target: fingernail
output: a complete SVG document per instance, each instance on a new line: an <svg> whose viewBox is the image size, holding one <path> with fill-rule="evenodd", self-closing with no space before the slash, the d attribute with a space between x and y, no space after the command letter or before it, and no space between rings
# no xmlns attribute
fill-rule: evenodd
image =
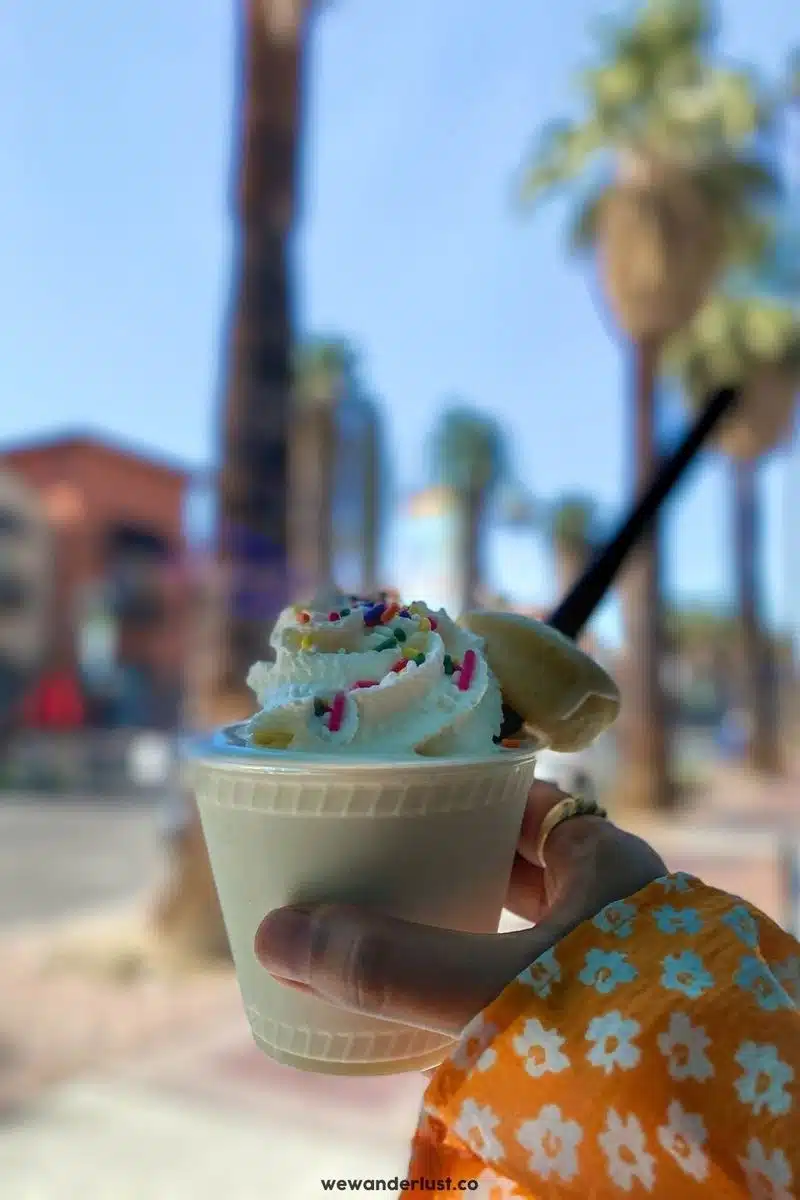
<svg viewBox="0 0 800 1200"><path fill-rule="evenodd" d="M290 982L303 982L307 979L309 963L310 917L309 912L296 908L284 908L268 914L261 923L255 935L254 950L257 957L267 971Z"/></svg>
<svg viewBox="0 0 800 1200"><path fill-rule="evenodd" d="M290 979L280 975L269 972L271 976L277 982L295 991L305 993L313 993L313 989L307 984Z"/></svg>

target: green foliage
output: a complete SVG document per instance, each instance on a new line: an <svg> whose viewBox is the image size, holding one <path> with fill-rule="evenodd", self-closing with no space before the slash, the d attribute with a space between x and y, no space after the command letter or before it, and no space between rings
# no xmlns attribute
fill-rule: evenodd
<svg viewBox="0 0 800 1200"><path fill-rule="evenodd" d="M509 479L501 486L497 499L497 507L499 522L508 529L529 530L538 526L542 517L542 510L540 505L528 489L514 479Z"/></svg>
<svg viewBox="0 0 800 1200"><path fill-rule="evenodd" d="M800 48L795 48L790 53L787 64L786 85L786 98L790 104L796 104L800 103Z"/></svg>
<svg viewBox="0 0 800 1200"><path fill-rule="evenodd" d="M550 509L550 529L554 544L575 552L583 552L592 547L597 536L597 506L595 500L588 496L575 494L562 496Z"/></svg>
<svg viewBox="0 0 800 1200"><path fill-rule="evenodd" d="M690 397L696 399L706 396L712 389L727 384L745 384L764 366L778 367L800 377L800 313L793 306L758 297L733 296L722 293L711 298L688 326L673 338L666 351L665 364L669 373L680 379Z"/></svg>
<svg viewBox="0 0 800 1200"><path fill-rule="evenodd" d="M694 181L721 217L735 256L748 257L754 238L760 247L766 234L750 231L752 205L773 199L778 189L775 173L746 152L755 134L771 127L777 104L764 93L752 73L725 68L708 62L716 21L706 0L648 0L630 22L607 19L597 25L597 63L581 73L578 81L585 103L584 119L554 121L545 126L526 164L521 185L521 201L529 206L559 187L583 176L594 162L607 156L617 163L632 155L682 168ZM572 231L573 248L593 246L606 185L594 188L579 209Z"/></svg>
<svg viewBox="0 0 800 1200"><path fill-rule="evenodd" d="M776 199L779 192L779 182L773 171L755 159L745 157L710 160L685 167L686 175L706 198L721 222L727 250L727 260L731 265L742 264L750 265L762 259L772 246L775 234L773 221L754 206ZM587 192L578 204L570 231L570 248L577 253L592 250L596 244L603 203L609 188L604 184Z"/></svg>
<svg viewBox="0 0 800 1200"><path fill-rule="evenodd" d="M503 435L497 422L479 411L468 406L455 403L442 414L432 434L430 445L434 482L468 492L489 492L505 474L506 456Z"/></svg>
<svg viewBox="0 0 800 1200"><path fill-rule="evenodd" d="M690 602L679 607L667 607L665 614L665 629L668 639L690 653L695 650L719 648L723 651L736 652L738 634L740 627L740 620L736 607L723 605L712 607L701 602ZM792 649L792 637L781 629L764 631L769 638L771 644L783 660L791 661Z"/></svg>
<svg viewBox="0 0 800 1200"><path fill-rule="evenodd" d="M335 337L315 337L302 342L295 348L294 361L295 396L299 404L334 404L340 395L347 379L354 376L357 364L356 354L347 339Z"/></svg>

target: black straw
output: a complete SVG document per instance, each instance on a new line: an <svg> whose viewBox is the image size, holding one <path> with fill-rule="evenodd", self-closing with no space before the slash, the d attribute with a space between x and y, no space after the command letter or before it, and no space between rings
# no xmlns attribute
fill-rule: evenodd
<svg viewBox="0 0 800 1200"><path fill-rule="evenodd" d="M578 638L609 592L632 550L644 535L715 429L738 401L740 390L727 386L711 396L677 448L663 460L652 481L611 539L599 551L568 594L546 620L547 624L573 640ZM512 736L521 729L523 722L519 715L504 706L503 737Z"/></svg>
<svg viewBox="0 0 800 1200"><path fill-rule="evenodd" d="M598 553L568 594L545 622L573 640L579 637L609 591L631 551L646 532L677 485L695 460L711 434L738 399L738 389L728 387L720 390L711 397L675 451L663 460L650 484L612 538Z"/></svg>

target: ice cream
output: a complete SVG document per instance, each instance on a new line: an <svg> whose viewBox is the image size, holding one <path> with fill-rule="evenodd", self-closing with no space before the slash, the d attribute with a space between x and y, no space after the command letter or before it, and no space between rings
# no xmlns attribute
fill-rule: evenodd
<svg viewBox="0 0 800 1200"><path fill-rule="evenodd" d="M420 1070L440 1062L452 1043L445 1035L327 1004L319 995L287 988L263 969L254 952L254 937L265 914L288 904L354 904L406 920L479 935L497 931L539 750L551 740L584 735L599 718L584 696L599 694L613 708L611 691L585 654L544 636L540 628L487 621L486 630L461 626L422 603L373 602L335 595L283 612L271 636L274 662L255 664L247 679L261 707L249 721L198 742L189 767L247 1016L257 1044L277 1062L318 1072L355 1075ZM530 736L510 745L500 741L504 698L530 726Z"/></svg>
<svg viewBox="0 0 800 1200"><path fill-rule="evenodd" d="M248 675L248 685L255 693L261 710L245 725L244 740L252 746L310 754L376 756L384 760L413 755L444 757L481 753L503 753L498 741L502 719L501 689L487 663L481 637L457 625L443 610L431 611L425 603L372 602L349 596L328 609L294 607L283 611L270 638L276 661L256 663Z"/></svg>

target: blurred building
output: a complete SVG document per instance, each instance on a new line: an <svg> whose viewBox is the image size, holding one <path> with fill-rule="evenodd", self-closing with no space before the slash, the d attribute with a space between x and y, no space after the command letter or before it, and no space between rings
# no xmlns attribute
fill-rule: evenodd
<svg viewBox="0 0 800 1200"><path fill-rule="evenodd" d="M51 577L51 550L48 525L38 494L14 471L0 467L0 731L12 708L19 699L41 659L45 646Z"/></svg>
<svg viewBox="0 0 800 1200"><path fill-rule="evenodd" d="M184 653L185 611L183 509L189 474L182 468L90 435L68 433L6 447L0 451L0 468L10 469L36 494L51 533L53 578L48 656L55 670L73 669L84 683L95 720L120 725L169 724L178 705Z"/></svg>

